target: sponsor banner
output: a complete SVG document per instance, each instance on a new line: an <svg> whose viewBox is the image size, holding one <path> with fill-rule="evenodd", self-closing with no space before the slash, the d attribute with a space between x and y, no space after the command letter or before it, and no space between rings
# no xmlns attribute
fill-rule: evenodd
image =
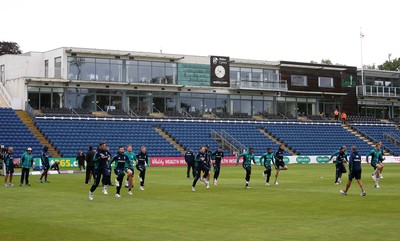
<svg viewBox="0 0 400 241"><path fill-rule="evenodd" d="M73 158L50 158L50 167L55 161L59 161L60 163L60 168L71 167L78 167L78 162L75 157ZM36 166L41 166L41 159L39 158L35 158L34 161Z"/></svg>
<svg viewBox="0 0 400 241"><path fill-rule="evenodd" d="M284 160L285 164L324 164L328 163L330 155L321 155L319 156L284 156ZM150 157L150 166L185 166L186 164L184 157ZM224 165L236 165L237 156L229 156L224 158L221 164ZM386 156L384 163L400 163L400 157L394 156ZM260 164L259 161L260 156L255 156L256 164ZM364 155L361 162L366 163ZM243 158L240 158L239 164L241 165Z"/></svg>

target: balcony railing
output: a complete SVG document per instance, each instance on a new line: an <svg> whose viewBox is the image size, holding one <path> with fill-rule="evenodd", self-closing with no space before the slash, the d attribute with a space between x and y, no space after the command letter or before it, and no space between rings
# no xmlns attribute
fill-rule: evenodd
<svg viewBox="0 0 400 241"><path fill-rule="evenodd" d="M366 85L362 86L357 86L357 95L360 96L364 96L383 97L400 97L400 87L391 87L377 86Z"/></svg>
<svg viewBox="0 0 400 241"><path fill-rule="evenodd" d="M231 81L231 87L241 89L254 89L263 90L282 91L288 91L287 82L283 80L279 80L281 81L264 82L256 81Z"/></svg>

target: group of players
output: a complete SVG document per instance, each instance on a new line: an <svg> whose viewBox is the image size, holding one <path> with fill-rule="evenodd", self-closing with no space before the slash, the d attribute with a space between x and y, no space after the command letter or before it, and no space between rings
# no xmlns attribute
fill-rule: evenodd
<svg viewBox="0 0 400 241"><path fill-rule="evenodd" d="M333 153L329 159L330 162L332 159L335 164L336 169L335 178L335 184L337 185L341 184L341 180L342 174L347 172L345 165L345 163L349 163L349 170L348 181L345 190L340 190L341 195L346 195L351 185L353 179L356 179L362 191L361 196L365 196L366 194L361 178L362 169L361 168L361 157L358 152L356 147L354 146L351 147L351 153L348 157L346 150L346 146L342 146L340 149ZM376 144L375 148L370 151L366 156L366 162L369 163L370 162L369 158L371 157L371 165L374 170L371 176L375 183L374 188L380 188L379 181L383 178L382 173L384 166L383 162L385 158L384 158L382 146L382 142L378 141Z"/></svg>
<svg viewBox="0 0 400 241"><path fill-rule="evenodd" d="M14 148L11 146L7 148L1 145L1 150L0 157L1 163L5 170L4 185L6 187L12 187L14 186L12 182L14 171L15 164L14 159ZM34 156L32 153L32 148L28 147L21 157L20 160L20 165L22 168L21 173L20 186L23 186L25 180L25 186L31 186L29 182L29 178L30 170L34 165ZM50 155L48 152L48 147L44 146L40 157L43 165L43 170L39 182L42 183L43 176L45 179L44 183L48 183L47 176L49 170L57 170L60 174L59 167L59 161L54 162L51 166L49 161Z"/></svg>
<svg viewBox="0 0 400 241"><path fill-rule="evenodd" d="M118 153L112 157L105 142L101 141L93 159L94 163L94 182L89 191L89 199L93 200L94 196L94 192L100 183L100 179L102 178L103 187L102 192L107 195L108 194L107 187L110 182L111 167L113 163L115 163L114 167L116 192L115 197L120 198L121 196L120 192L125 174L127 174L128 194L132 196L132 190L134 178L134 166L139 172L138 176L140 183L139 190L144 190L146 170L146 165L148 165L149 156L148 158L146 147L142 145L140 154L135 154L132 150L132 145L128 145L125 152L124 147L120 146L118 148Z"/></svg>
<svg viewBox="0 0 400 241"><path fill-rule="evenodd" d="M185 154L185 160L187 164L187 178L190 178L190 170L191 168L194 179L192 185L192 191L194 191L198 180L202 183L206 183L206 188L210 189L210 178L211 164L213 167L214 172L213 181L214 185L218 185L218 179L221 167L221 161L223 160L224 156L221 145L215 152L210 151L209 144L205 146L201 146L197 155L194 155L193 150L189 149ZM272 164L275 168L276 172L274 184L278 186L278 178L280 170L287 170L288 168L284 162L283 158L285 147L282 143L274 154L271 148L268 148L267 153L265 153L261 156L259 161L261 165L265 167L265 171L263 171L263 177L266 178L266 186L271 185L269 184L272 168ZM252 163L257 164L253 152L253 148L247 149L249 150L237 156L236 166L238 164L241 158L243 158L242 167L246 170L245 183L245 187L246 189L250 188L249 184L251 175L251 167ZM204 175L201 177L201 172Z"/></svg>

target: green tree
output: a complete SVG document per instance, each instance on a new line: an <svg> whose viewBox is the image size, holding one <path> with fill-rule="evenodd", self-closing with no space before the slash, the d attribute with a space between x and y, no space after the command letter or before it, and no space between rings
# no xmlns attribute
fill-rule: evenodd
<svg viewBox="0 0 400 241"><path fill-rule="evenodd" d="M0 57L1 55L10 54L20 54L23 52L20 49L19 45L17 43L13 42L0 41Z"/></svg>
<svg viewBox="0 0 400 241"><path fill-rule="evenodd" d="M400 58L393 58L395 59L391 60L391 54L388 55L388 60L386 60L383 64L379 65L378 64L378 69L381 70L399 71L400 67Z"/></svg>
<svg viewBox="0 0 400 241"><path fill-rule="evenodd" d="M332 61L329 59L322 59L321 62L321 64L329 65L333 65Z"/></svg>

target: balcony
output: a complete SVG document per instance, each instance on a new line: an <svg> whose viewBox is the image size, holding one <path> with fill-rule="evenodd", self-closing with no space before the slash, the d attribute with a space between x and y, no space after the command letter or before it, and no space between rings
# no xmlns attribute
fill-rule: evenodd
<svg viewBox="0 0 400 241"><path fill-rule="evenodd" d="M357 86L357 96L377 97L400 97L400 87L391 87L377 86L366 85L362 86Z"/></svg>
<svg viewBox="0 0 400 241"><path fill-rule="evenodd" d="M231 81L231 87L234 88L241 89L256 90L277 91L287 91L288 89L287 83L284 79L279 81L267 81L269 82L263 81L264 82L256 81Z"/></svg>

